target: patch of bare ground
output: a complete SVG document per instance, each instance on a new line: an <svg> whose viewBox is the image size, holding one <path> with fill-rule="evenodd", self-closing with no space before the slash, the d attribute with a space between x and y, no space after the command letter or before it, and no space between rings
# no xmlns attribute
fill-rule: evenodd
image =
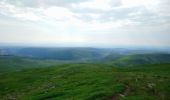
<svg viewBox="0 0 170 100"><path fill-rule="evenodd" d="M128 86L126 86L126 88L123 92L113 96L112 97L110 100L119 100L119 99L124 97L129 94L130 90L130 87Z"/></svg>

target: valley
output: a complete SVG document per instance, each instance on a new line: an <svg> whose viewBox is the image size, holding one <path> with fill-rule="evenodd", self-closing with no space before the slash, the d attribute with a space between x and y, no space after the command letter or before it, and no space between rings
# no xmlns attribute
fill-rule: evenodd
<svg viewBox="0 0 170 100"><path fill-rule="evenodd" d="M38 52L35 48L24 49L24 51L17 47L17 50L9 49L3 49L3 55L1 52L0 61L0 98L3 100L170 100L169 96L170 86L168 83L170 82L170 56L169 52L165 51L153 51L143 50L139 52L139 50L115 49L78 48L71 48L50 49L37 49L42 52Z"/></svg>

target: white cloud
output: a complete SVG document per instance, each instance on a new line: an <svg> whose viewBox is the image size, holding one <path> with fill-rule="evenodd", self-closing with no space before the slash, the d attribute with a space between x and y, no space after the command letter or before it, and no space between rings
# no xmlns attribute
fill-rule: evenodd
<svg viewBox="0 0 170 100"><path fill-rule="evenodd" d="M72 4L73 8L88 8L93 9L106 10L110 10L112 8L110 4L111 2L111 0L91 0L89 1L84 2L77 4Z"/></svg>
<svg viewBox="0 0 170 100"><path fill-rule="evenodd" d="M170 2L167 0L119 0L111 1L113 0L75 0L77 1L71 0L69 1L65 0L61 1L57 0L38 0L38 2L14 1L2 0L0 3L0 28L1 34L0 41L7 41L28 42L32 40L34 42L48 42L52 43L54 42L58 43L65 42L82 42L106 44L146 44L146 41L150 41L149 43L153 45L159 44L164 44L168 41L166 37L160 38L157 37L153 39L150 38L155 34L159 34L161 36L165 36L170 31L168 27L170 22L170 13L169 6Z"/></svg>
<svg viewBox="0 0 170 100"><path fill-rule="evenodd" d="M66 8L61 7L57 7L53 6L55 7L50 7L46 9L43 11L44 15L45 16L51 18L57 19L58 20L62 20L66 18L70 18L74 16L75 15Z"/></svg>
<svg viewBox="0 0 170 100"><path fill-rule="evenodd" d="M139 6L150 7L158 4L159 0L122 0L122 5L126 7L134 7Z"/></svg>
<svg viewBox="0 0 170 100"><path fill-rule="evenodd" d="M23 8L17 7L13 5L7 3L1 2L0 3L0 10L1 8L0 13L1 14L8 16L17 18L21 20L25 20L36 21L41 20L41 18L38 14L42 11L40 9L36 9L36 10L32 8Z"/></svg>
<svg viewBox="0 0 170 100"><path fill-rule="evenodd" d="M160 16L170 16L170 8L169 4L170 6L170 1L168 0L162 0L162 1L158 3L160 4L156 7L155 8L154 12L158 13Z"/></svg>

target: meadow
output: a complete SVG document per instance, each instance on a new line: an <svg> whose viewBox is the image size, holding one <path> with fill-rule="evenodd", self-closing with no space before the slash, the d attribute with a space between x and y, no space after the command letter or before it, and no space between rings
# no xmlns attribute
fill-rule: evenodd
<svg viewBox="0 0 170 100"><path fill-rule="evenodd" d="M2 74L0 76L0 98L3 100L169 100L170 83L169 85L170 79L170 64L152 64L140 66L122 68L109 65L105 64L64 64L62 65L58 65L45 68L36 68L19 71Z"/></svg>

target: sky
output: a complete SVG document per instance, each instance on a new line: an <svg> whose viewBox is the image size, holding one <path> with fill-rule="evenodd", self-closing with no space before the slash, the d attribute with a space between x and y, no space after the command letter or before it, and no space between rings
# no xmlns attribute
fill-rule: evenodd
<svg viewBox="0 0 170 100"><path fill-rule="evenodd" d="M45 45L68 46L104 46L108 47L121 46L134 46L163 47L170 46L170 0L0 0L0 43L18 44L29 45Z"/></svg>

